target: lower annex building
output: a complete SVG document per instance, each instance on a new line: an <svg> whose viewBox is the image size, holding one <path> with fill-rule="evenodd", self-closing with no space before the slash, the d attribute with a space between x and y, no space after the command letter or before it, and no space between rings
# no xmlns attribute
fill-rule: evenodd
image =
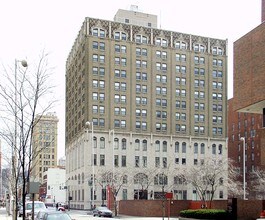
<svg viewBox="0 0 265 220"><path fill-rule="evenodd" d="M196 192L191 185L181 182L176 175L176 170L184 167L188 169L202 162L209 157L224 161L227 159L227 52L227 40L222 40L159 29L151 22L146 21L146 25L138 26L137 15L142 18L149 15L140 12L127 14L122 11L124 22L121 15L115 16L119 18L119 22L90 18L85 19L68 57L66 63L66 180L68 198L71 198L71 207L89 209L93 204L100 205L106 198L106 184L98 182L101 174L108 171L115 173L120 172L126 173L126 183L122 185L118 195L118 199L133 199L139 196L140 184L134 178L142 174L146 177L148 184L142 196L146 199L158 199L162 191L172 191L175 199L199 199ZM227 197L227 191L225 186L219 186L214 199L223 199Z"/></svg>

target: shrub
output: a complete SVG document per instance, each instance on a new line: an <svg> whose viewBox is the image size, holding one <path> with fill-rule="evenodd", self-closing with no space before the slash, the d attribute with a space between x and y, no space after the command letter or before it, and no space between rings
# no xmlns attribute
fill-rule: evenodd
<svg viewBox="0 0 265 220"><path fill-rule="evenodd" d="M227 212L225 210L217 209L198 209L194 210L184 210L180 212L180 216L183 217L189 218L202 219L225 219L227 216Z"/></svg>

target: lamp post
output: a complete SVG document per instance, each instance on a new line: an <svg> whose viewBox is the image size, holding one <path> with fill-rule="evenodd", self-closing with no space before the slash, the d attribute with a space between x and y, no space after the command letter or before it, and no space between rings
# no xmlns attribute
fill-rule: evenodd
<svg viewBox="0 0 265 220"><path fill-rule="evenodd" d="M91 125L91 139L92 155L91 159L92 167L92 176L93 174L92 181L92 198L91 205L92 207L90 208L94 208L94 200L95 192L94 194L95 186L95 172L94 155L94 144L93 135L94 137L93 121L91 122L87 121L85 124L85 125L87 129L87 133L88 133L88 129Z"/></svg>
<svg viewBox="0 0 265 220"><path fill-rule="evenodd" d="M246 200L246 180L245 165L245 137L241 137L240 139L243 143L243 199Z"/></svg>
<svg viewBox="0 0 265 220"><path fill-rule="evenodd" d="M18 98L17 85L17 77L18 63L21 63L22 67L26 68L27 67L28 67L27 61L23 60L19 60L15 59L15 69L14 96L14 105L15 103L14 110L14 115L15 119L14 123L15 128L14 129L14 139L13 146L11 150L12 156L12 162L11 160L12 166L12 188L11 194L13 198L12 199L12 207L13 219L15 219L17 212L16 207L17 209L17 198L14 198L14 196L18 196L13 194L14 188L18 187L16 185L14 186L13 184L17 182L16 180L17 164L17 157L16 153L17 147L17 102ZM24 152L24 147L23 150Z"/></svg>

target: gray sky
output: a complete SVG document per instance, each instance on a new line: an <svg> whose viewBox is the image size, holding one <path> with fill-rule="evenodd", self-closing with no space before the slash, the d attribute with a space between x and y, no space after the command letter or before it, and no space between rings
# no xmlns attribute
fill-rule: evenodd
<svg viewBox="0 0 265 220"><path fill-rule="evenodd" d="M228 60L228 99L233 96L233 88L232 84L233 76L233 42L257 26L261 23L261 0L162 0L140 0L136 1L128 0L103 0L99 1L89 0L10 0L6 1L2 0L0 4L0 26L1 30L0 41L0 63L6 66L14 65L14 59L27 59L29 64L38 61L37 57L43 49L51 54L49 58L50 65L56 67L54 76L58 85L57 90L58 99L62 101L54 110L59 118L59 138L58 136L59 153L58 158L64 155L64 89L65 63L72 46L85 17L102 18L100 19L112 20L118 9L129 9L130 5L138 5L142 12L158 15L158 26L163 29L208 37L223 39L228 39L229 44L228 49L229 53Z"/></svg>

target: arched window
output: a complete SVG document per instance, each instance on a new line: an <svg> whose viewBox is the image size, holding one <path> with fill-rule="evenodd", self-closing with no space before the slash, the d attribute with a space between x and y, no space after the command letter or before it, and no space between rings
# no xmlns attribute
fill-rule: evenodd
<svg viewBox="0 0 265 220"><path fill-rule="evenodd" d="M214 143L212 146L212 154L216 154L216 145Z"/></svg>
<svg viewBox="0 0 265 220"><path fill-rule="evenodd" d="M167 152L167 141L163 141L163 152Z"/></svg>
<svg viewBox="0 0 265 220"><path fill-rule="evenodd" d="M160 151L160 141L158 139L155 143L155 151L158 152Z"/></svg>
<svg viewBox="0 0 265 220"><path fill-rule="evenodd" d="M183 142L182 145L182 153L186 153L186 142Z"/></svg>
<svg viewBox="0 0 265 220"><path fill-rule="evenodd" d="M127 141L124 137L122 140L122 149L125 150L127 146Z"/></svg>
<svg viewBox="0 0 265 220"><path fill-rule="evenodd" d="M175 142L175 153L179 153L179 142Z"/></svg>
<svg viewBox="0 0 265 220"><path fill-rule="evenodd" d="M119 149L119 140L120 139L116 138L114 140L114 149Z"/></svg>
<svg viewBox="0 0 265 220"><path fill-rule="evenodd" d="M142 173L137 173L134 177L134 184L139 184L141 185L148 184L148 176L146 174Z"/></svg>
<svg viewBox="0 0 265 220"><path fill-rule="evenodd" d="M143 151L147 151L147 140L143 140L142 143L142 147Z"/></svg>
<svg viewBox="0 0 265 220"><path fill-rule="evenodd" d="M94 135L93 140L93 147L96 148L97 148L97 139Z"/></svg>
<svg viewBox="0 0 265 220"><path fill-rule="evenodd" d="M106 138L102 137L100 139L100 148L103 149L105 148L105 139Z"/></svg>
<svg viewBox="0 0 265 220"><path fill-rule="evenodd" d="M198 143L194 143L194 153L197 154L198 154Z"/></svg>
<svg viewBox="0 0 265 220"><path fill-rule="evenodd" d="M135 150L138 150L136 151L140 150L140 141L141 140L137 139L135 141Z"/></svg>
<svg viewBox="0 0 265 220"><path fill-rule="evenodd" d="M201 154L205 154L205 144L203 143L201 143Z"/></svg>

